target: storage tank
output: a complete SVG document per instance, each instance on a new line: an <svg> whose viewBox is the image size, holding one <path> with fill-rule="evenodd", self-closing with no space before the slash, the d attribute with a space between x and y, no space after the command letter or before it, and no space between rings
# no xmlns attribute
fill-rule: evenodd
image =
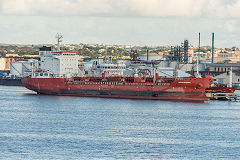
<svg viewBox="0 0 240 160"><path fill-rule="evenodd" d="M162 61L157 65L160 67L169 67L169 61Z"/></svg>
<svg viewBox="0 0 240 160"><path fill-rule="evenodd" d="M205 71L206 69L206 65L204 64L199 64L199 71Z"/></svg>
<svg viewBox="0 0 240 160"><path fill-rule="evenodd" d="M163 56L161 55L153 54L149 54L149 59L148 60L150 61L159 60L163 59ZM145 55L139 55L139 59L144 61L148 61L147 60L147 54L143 54Z"/></svg>
<svg viewBox="0 0 240 160"><path fill-rule="evenodd" d="M178 70L179 66L179 62L175 61L171 61L173 62L170 62L170 67L176 69L177 68Z"/></svg>
<svg viewBox="0 0 240 160"><path fill-rule="evenodd" d="M206 65L204 64L199 64L198 67L199 72L200 71L205 71L206 69ZM195 63L194 65L194 71L196 71L197 69L197 65Z"/></svg>
<svg viewBox="0 0 240 160"><path fill-rule="evenodd" d="M193 67L195 64L179 64L179 69L185 72L189 72L192 71Z"/></svg>

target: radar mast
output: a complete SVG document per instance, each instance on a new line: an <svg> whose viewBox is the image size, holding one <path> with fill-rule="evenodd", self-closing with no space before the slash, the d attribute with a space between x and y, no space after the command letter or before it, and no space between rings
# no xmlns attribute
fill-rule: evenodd
<svg viewBox="0 0 240 160"><path fill-rule="evenodd" d="M56 36L57 42L57 50L59 53L60 49L60 44L62 41L63 37L64 36L59 33L58 32Z"/></svg>

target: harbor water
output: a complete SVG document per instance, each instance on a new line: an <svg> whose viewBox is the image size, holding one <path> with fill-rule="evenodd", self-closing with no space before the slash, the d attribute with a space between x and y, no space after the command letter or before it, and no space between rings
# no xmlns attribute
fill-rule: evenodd
<svg viewBox="0 0 240 160"><path fill-rule="evenodd" d="M16 87L0 86L0 159L240 159L240 102L234 102L213 101L204 104L171 102L165 101L138 100L118 99L92 98L59 96L49 96L37 95L33 92L28 90L23 87Z"/></svg>

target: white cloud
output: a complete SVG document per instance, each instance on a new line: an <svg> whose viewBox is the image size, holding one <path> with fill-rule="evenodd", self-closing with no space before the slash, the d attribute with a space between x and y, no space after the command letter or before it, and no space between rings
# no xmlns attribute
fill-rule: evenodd
<svg viewBox="0 0 240 160"><path fill-rule="evenodd" d="M65 15L67 16L71 15L88 16L118 16L161 17L197 17L220 18L240 18L240 0L176 0L0 0L0 9L2 15L57 15L61 16Z"/></svg>
<svg viewBox="0 0 240 160"><path fill-rule="evenodd" d="M209 36L212 32L216 32L216 45L223 46L239 45L238 40L240 33L239 27L240 23L238 19L240 18L240 0L0 0L0 15L1 19L0 26L0 42L13 43L40 43L55 42L53 38L57 32L64 33L66 42L78 42L97 43L140 44L144 45L149 44L156 44L160 45L165 44L171 45L178 44L185 38L189 39L193 43L198 41L197 33L201 31L202 35L203 43L210 44Z"/></svg>
<svg viewBox="0 0 240 160"><path fill-rule="evenodd" d="M121 0L113 3L115 3L114 7L116 8L115 12L119 12L118 14L122 14L123 13L119 11L125 11L127 13L131 13L138 16L160 17L174 16L175 17L183 16L185 17L200 16L202 7L206 0L197 1L195 0L145 0Z"/></svg>
<svg viewBox="0 0 240 160"><path fill-rule="evenodd" d="M68 15L96 15L108 13L111 8L111 6L109 6L108 0L0 0L0 2L1 10L2 14L9 15L13 14L16 15Z"/></svg>
<svg viewBox="0 0 240 160"><path fill-rule="evenodd" d="M31 13L31 4L30 6L27 2L26 4L26 0L16 0L12 1L12 0L7 1L3 0L5 1L1 1L1 9L4 14L34 14L34 12Z"/></svg>
<svg viewBox="0 0 240 160"><path fill-rule="evenodd" d="M234 32L236 29L236 21L232 20L233 21L228 21L226 22L226 26L225 26L228 32Z"/></svg>
<svg viewBox="0 0 240 160"><path fill-rule="evenodd" d="M157 17L207 17L214 18L212 17L221 18L240 18L240 0L176 0L0 0L0 9L2 15L65 15L78 15L107 16L134 16Z"/></svg>
<svg viewBox="0 0 240 160"><path fill-rule="evenodd" d="M95 20L92 18L88 18L84 25L84 26L86 29L90 29L94 27L95 25Z"/></svg>

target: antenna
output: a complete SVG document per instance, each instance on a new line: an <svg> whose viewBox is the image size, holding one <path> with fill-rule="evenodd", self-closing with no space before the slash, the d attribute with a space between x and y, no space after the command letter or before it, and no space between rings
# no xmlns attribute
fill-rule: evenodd
<svg viewBox="0 0 240 160"><path fill-rule="evenodd" d="M56 36L57 42L57 51L60 51L60 44L62 41L63 37L64 36L59 33L58 32Z"/></svg>

